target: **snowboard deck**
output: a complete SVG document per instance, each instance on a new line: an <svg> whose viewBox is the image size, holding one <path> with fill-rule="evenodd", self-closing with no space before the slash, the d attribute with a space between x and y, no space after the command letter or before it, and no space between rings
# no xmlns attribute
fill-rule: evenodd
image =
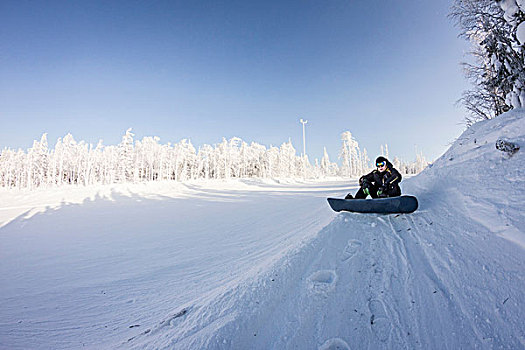
<svg viewBox="0 0 525 350"><path fill-rule="evenodd" d="M369 199L346 199L328 198L329 205L335 212L345 211L361 213L377 213L382 214L405 213L413 213L418 207L418 203L417 198L413 196L404 195L402 196L385 198Z"/></svg>

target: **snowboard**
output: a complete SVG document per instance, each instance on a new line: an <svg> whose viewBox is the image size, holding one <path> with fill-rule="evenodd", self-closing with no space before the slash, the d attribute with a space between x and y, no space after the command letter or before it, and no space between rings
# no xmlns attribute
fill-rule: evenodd
<svg viewBox="0 0 525 350"><path fill-rule="evenodd" d="M335 212L345 211L361 213L377 213L382 214L405 213L413 213L418 207L418 203L417 198L413 196L403 195L404 196L372 199L346 199L328 198L329 205Z"/></svg>

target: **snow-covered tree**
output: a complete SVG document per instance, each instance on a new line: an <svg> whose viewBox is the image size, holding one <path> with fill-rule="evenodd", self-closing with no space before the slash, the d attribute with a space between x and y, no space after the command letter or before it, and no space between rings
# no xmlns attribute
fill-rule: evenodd
<svg viewBox="0 0 525 350"><path fill-rule="evenodd" d="M265 152L266 156L265 157L265 164L267 164L267 170L264 177L273 178L279 177L281 173L280 168L281 162L280 157L280 153L279 148L271 145L267 152Z"/></svg>
<svg viewBox="0 0 525 350"><path fill-rule="evenodd" d="M118 171L118 175L119 181L124 182L134 181L134 164L133 139L134 134L131 132L132 128L129 128L123 137L121 142L118 147L119 151Z"/></svg>
<svg viewBox="0 0 525 350"><path fill-rule="evenodd" d="M340 176L358 176L363 174L363 172L369 167L364 163L364 159L359 148L359 144L353 137L350 131L346 131L341 134L342 145L341 150L339 156L342 164L340 170Z"/></svg>
<svg viewBox="0 0 525 350"><path fill-rule="evenodd" d="M525 106L525 96L524 89L525 73L524 50L522 33L525 29L523 24L525 6L522 0L455 0L450 14L460 29L460 36L465 38L471 42L473 48L472 55L475 59L475 63L464 63L466 77L472 82L473 88L465 92L461 100L471 115L466 121L469 125L480 119L490 119L510 109Z"/></svg>
<svg viewBox="0 0 525 350"><path fill-rule="evenodd" d="M279 157L279 177L286 178L290 178L296 176L296 151L292 144L291 139L287 143L283 143L280 148Z"/></svg>
<svg viewBox="0 0 525 350"><path fill-rule="evenodd" d="M512 90L507 94L505 103L513 108L525 108L525 0L499 0L497 1L504 13L504 18L510 27L510 49L507 56L503 62L509 72L509 85L512 85Z"/></svg>
<svg viewBox="0 0 525 350"><path fill-rule="evenodd" d="M323 154L323 156L321 160L320 169L320 177L330 176L334 176L337 175L338 167L336 163L332 163L330 160L326 147L324 147Z"/></svg>

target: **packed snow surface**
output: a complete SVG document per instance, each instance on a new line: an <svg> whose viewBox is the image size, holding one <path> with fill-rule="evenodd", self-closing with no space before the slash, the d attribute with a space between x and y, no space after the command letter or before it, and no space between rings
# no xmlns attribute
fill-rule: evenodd
<svg viewBox="0 0 525 350"><path fill-rule="evenodd" d="M402 191L419 197L419 211L405 215L332 213L325 197L341 197L357 190L357 180L295 181L240 180L184 183L158 183L0 192L0 349L382 349L409 349L525 348L525 254L524 179L525 111L518 110L470 127L441 158L419 175L402 181ZM498 138L519 145L522 149L511 155L495 149Z"/></svg>

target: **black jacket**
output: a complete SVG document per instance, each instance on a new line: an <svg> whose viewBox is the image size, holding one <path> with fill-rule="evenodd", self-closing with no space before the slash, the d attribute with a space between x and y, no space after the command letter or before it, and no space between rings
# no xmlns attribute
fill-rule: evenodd
<svg viewBox="0 0 525 350"><path fill-rule="evenodd" d="M381 187L390 188L395 188L399 186L399 182L403 179L402 178L401 174L393 167L391 163L387 161L387 167L384 172L380 172L376 169L366 175L362 176L359 180L359 183L362 188L364 183L368 182L368 184L373 186L377 188Z"/></svg>

